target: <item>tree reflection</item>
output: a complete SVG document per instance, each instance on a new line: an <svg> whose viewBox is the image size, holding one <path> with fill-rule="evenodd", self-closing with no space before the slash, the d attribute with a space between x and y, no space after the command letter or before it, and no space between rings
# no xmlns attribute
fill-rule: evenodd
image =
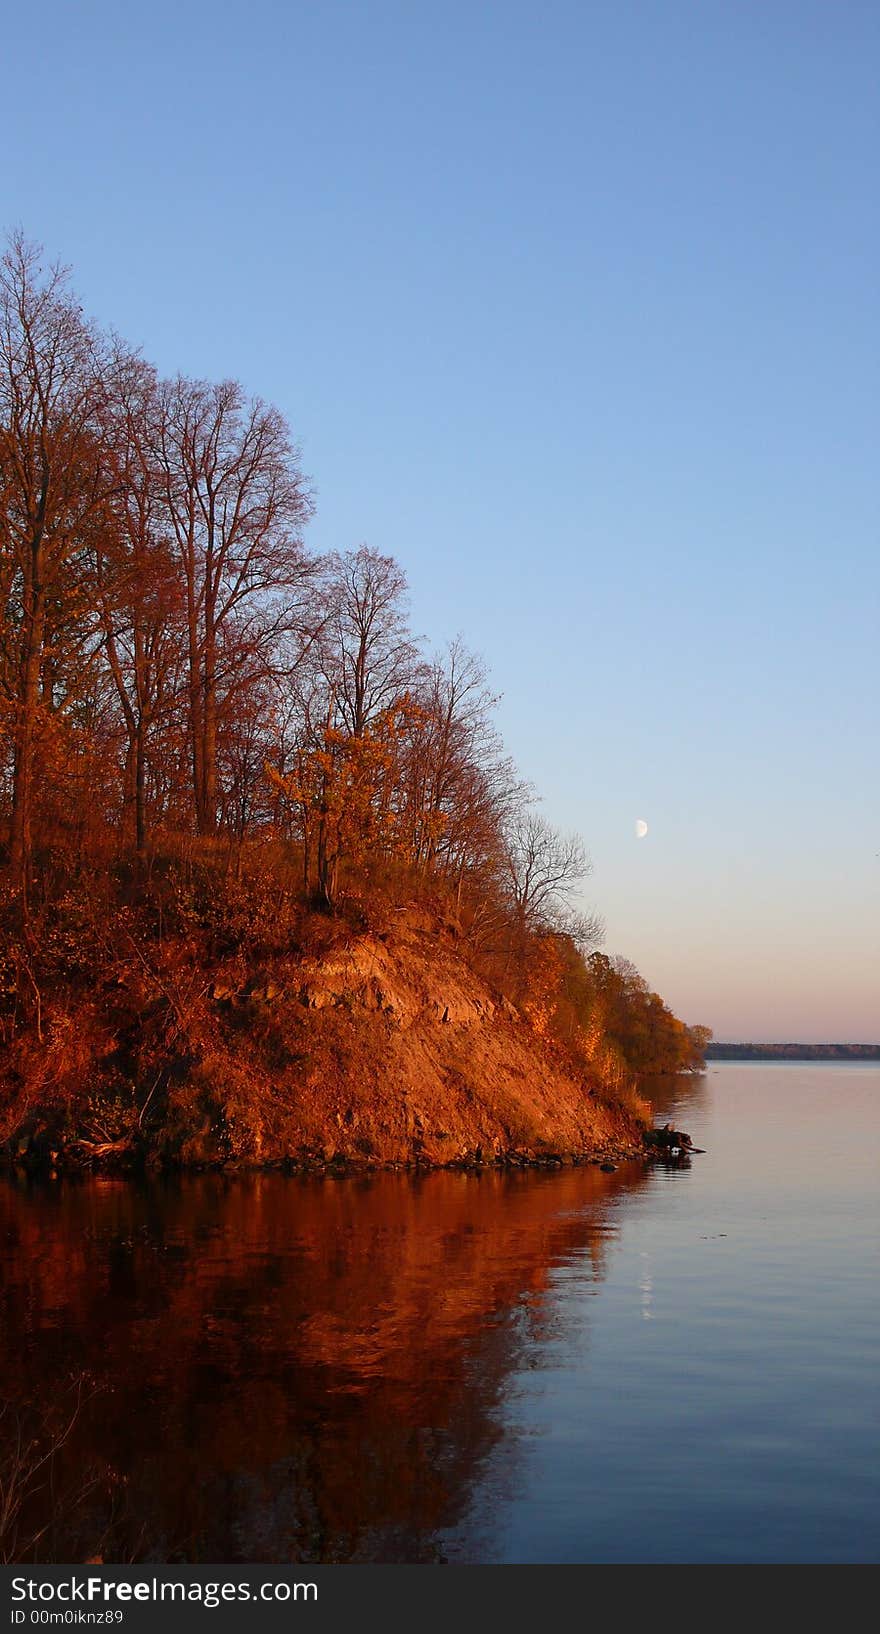
<svg viewBox="0 0 880 1634"><path fill-rule="evenodd" d="M143 1185L102 1181L51 1188L0 1186L0 1320L0 1390L20 1417L37 1399L50 1406L78 1373L98 1380L57 1458L61 1486L84 1468L106 1471L71 1515L44 1513L46 1494L31 1499L27 1536L53 1521L32 1559L85 1559L101 1544L107 1559L286 1561L423 1561L437 1558L439 1533L462 1522L487 1460L503 1437L501 1408L511 1374L527 1363L551 1313L549 1286L554 1267L574 1262L588 1280L600 1280L614 1227L614 1197L646 1182L640 1165L607 1175L590 1168L550 1174L378 1176L368 1181L203 1178Z"/></svg>
<svg viewBox="0 0 880 1634"><path fill-rule="evenodd" d="M685 1119L687 1114L699 1116L705 1113L708 1107L709 1095L708 1075L704 1072L689 1074L660 1074L647 1077L639 1080L639 1093L646 1100L653 1111L655 1122L659 1123L669 1119L673 1121L679 1120L687 1127Z"/></svg>

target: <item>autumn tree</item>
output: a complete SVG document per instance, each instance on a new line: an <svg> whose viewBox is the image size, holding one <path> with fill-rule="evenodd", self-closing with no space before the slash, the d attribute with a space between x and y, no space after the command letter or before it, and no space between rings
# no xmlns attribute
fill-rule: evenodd
<svg viewBox="0 0 880 1634"><path fill-rule="evenodd" d="M152 368L118 348L113 362L107 420L118 477L112 508L113 526L97 537L94 555L95 594L103 649L124 726L127 747L123 788L123 808L132 815L136 851L143 854L147 837L147 782L153 733L180 703L185 643L184 608L155 448L158 385Z"/></svg>
<svg viewBox="0 0 880 1634"><path fill-rule="evenodd" d="M12 766L10 853L13 883L24 907L33 842L32 826L35 760L40 728L52 699L52 684L44 685L50 665L52 627L67 624L83 591L82 568L93 534L104 522L116 478L101 422L107 391L104 347L70 292L65 269L43 266L39 249L16 234L0 263L0 466L4 524L0 541L0 588L3 594L0 681L11 720Z"/></svg>
<svg viewBox="0 0 880 1634"><path fill-rule="evenodd" d="M592 990L592 1023L631 1074L638 1075L697 1070L703 1066L706 1045L711 1037L711 1030L701 1027L689 1027L672 1013L659 995L652 990L631 961L595 951L587 964Z"/></svg>
<svg viewBox="0 0 880 1634"><path fill-rule="evenodd" d="M258 399L247 399L240 385L230 380L216 385L180 378L161 387L156 446L172 540L181 576L187 628L188 708L196 826L202 835L215 832L220 806L218 783L218 735L222 707L233 707L242 664L269 661L276 643L303 625L314 568L303 549L302 529L311 514L312 504L287 424L278 410ZM234 621L236 640L227 641Z"/></svg>
<svg viewBox="0 0 880 1634"><path fill-rule="evenodd" d="M314 746L304 745L291 771L285 777L271 763L265 768L271 785L300 811L304 835L307 890L309 859L314 855L317 899L329 909L337 902L340 864L346 860L364 870L379 857L405 859L408 854L408 828L402 796L401 757L420 711L407 694L385 708L357 735L326 723Z"/></svg>
<svg viewBox="0 0 880 1634"><path fill-rule="evenodd" d="M255 851L262 913L274 869L287 898L289 861L302 866L302 897L336 912L346 895L401 889L455 912L456 928L485 977L518 997L535 1024L579 1043L589 1061L596 1034L621 1072L690 1065L701 1058L706 1035L677 1021L634 969L595 953L602 927L578 902L591 865L579 837L560 833L538 813L497 732L495 696L483 664L458 638L430 660L410 628L405 574L397 561L366 545L319 559L307 556L302 534L313 507L288 426L280 412L231 381L160 380L148 363L86 322L62 268L44 266L40 252L18 235L0 262L0 815L13 892L0 891L0 923L16 958L0 957L0 1027L6 994L17 1017L30 1006L41 1035L40 987L30 961L36 950L76 962L80 940L103 947L105 907L129 923L204 927L233 863L239 882ZM220 830L227 845L192 843ZM134 853L139 867L114 866Z"/></svg>
<svg viewBox="0 0 880 1634"><path fill-rule="evenodd" d="M499 746L491 717L498 700L489 688L484 664L457 638L433 661L422 689L426 721L414 767L417 777L413 802L420 819L420 831L415 842L416 859L427 872L440 854L453 866L463 852L461 822L467 808L474 817L472 770L479 765L485 768Z"/></svg>
<svg viewBox="0 0 880 1634"><path fill-rule="evenodd" d="M413 859L424 878L437 876L453 888L460 911L465 878L471 885L470 930L487 914L478 912L478 898L485 909L498 892L505 825L526 796L525 788L504 748L493 717L498 701L489 684L484 663L456 637L425 671L417 696L422 709L422 723L407 766L411 785L409 798L413 821Z"/></svg>
<svg viewBox="0 0 880 1634"><path fill-rule="evenodd" d="M531 981L530 958L541 943L547 958L556 968L555 954L551 960L551 938L562 935L584 949L601 942L603 927L597 916L582 912L577 905L577 890L593 869L580 836L557 831L542 815L527 807L518 812L507 826L503 861L505 892L510 909L510 920L507 969L514 971L517 989L525 989Z"/></svg>
<svg viewBox="0 0 880 1634"><path fill-rule="evenodd" d="M427 671L407 625L405 577L395 560L363 546L345 554L334 553L321 564L318 612L312 644L286 690L297 694L299 718L276 752L267 757L277 809L293 813L302 837L304 884L309 891L314 867L318 899L328 904L335 900L341 859L364 861L371 842L379 843L380 853L411 860L413 832L406 767L412 767L411 746L423 727L422 712L413 694ZM391 845L389 792L394 781L394 839Z"/></svg>

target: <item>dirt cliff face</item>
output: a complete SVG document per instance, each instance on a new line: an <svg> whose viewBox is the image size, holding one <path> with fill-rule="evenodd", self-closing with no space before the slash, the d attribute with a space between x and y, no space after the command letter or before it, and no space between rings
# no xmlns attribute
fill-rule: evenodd
<svg viewBox="0 0 880 1634"><path fill-rule="evenodd" d="M12 1140L19 1154L35 1147L88 1165L151 1161L196 1165L281 1163L301 1168L520 1163L631 1155L640 1151L641 1127L636 1114L592 1085L586 1073L471 968L453 931L418 909L398 911L384 931L359 934L344 931L322 952L289 954L256 968L240 956L207 969L187 961L180 948L164 948L165 966L142 959L104 977L102 984L63 997L63 1026L47 1020L42 1046L21 1054L15 1069L25 1116ZM46 1112L44 1084L51 1084L54 1101Z"/></svg>
<svg viewBox="0 0 880 1634"><path fill-rule="evenodd" d="M296 961L236 986L219 971L210 992L222 1042L214 1060L201 1064L215 1082L223 1078L223 1058L262 1084L256 1098L227 1087L224 1137L233 1157L280 1158L302 1163L421 1164L538 1160L639 1150L640 1130L635 1118L619 1104L603 1099L509 1002L492 992L467 964L453 938L425 916L408 913L385 936L363 935L321 956Z"/></svg>

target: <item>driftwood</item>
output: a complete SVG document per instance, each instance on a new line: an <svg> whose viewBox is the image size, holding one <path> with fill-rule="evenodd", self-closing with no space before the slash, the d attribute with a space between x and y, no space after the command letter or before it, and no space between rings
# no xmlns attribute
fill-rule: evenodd
<svg viewBox="0 0 880 1634"><path fill-rule="evenodd" d="M85 1139L80 1139L72 1143L71 1149L80 1151L83 1155L93 1158L102 1159L113 1156L125 1156L134 1155L136 1149L132 1141L128 1137L115 1140L103 1141L93 1141Z"/></svg>
<svg viewBox="0 0 880 1634"><path fill-rule="evenodd" d="M114 1170L132 1168L140 1160L142 1149L138 1142L127 1135L115 1140L94 1140L79 1138L65 1147L62 1156L75 1167L93 1165ZM56 1154L51 1155L53 1162Z"/></svg>
<svg viewBox="0 0 880 1634"><path fill-rule="evenodd" d="M703 1149L694 1147L691 1136L687 1133L675 1129L668 1122L663 1128L646 1130L643 1135L644 1145L654 1154L660 1156L686 1156L694 1152L702 1152Z"/></svg>

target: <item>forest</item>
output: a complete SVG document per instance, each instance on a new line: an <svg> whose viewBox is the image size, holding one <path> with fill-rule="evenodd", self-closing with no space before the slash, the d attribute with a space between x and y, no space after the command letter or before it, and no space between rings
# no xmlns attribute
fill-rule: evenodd
<svg viewBox="0 0 880 1634"><path fill-rule="evenodd" d="M880 1060L880 1044L831 1043L807 1044L793 1042L777 1043L762 1043L714 1041L706 1045L705 1060L753 1060L757 1061L786 1060L799 1061L814 1060L831 1061L838 1060L873 1061Z"/></svg>
<svg viewBox="0 0 880 1634"><path fill-rule="evenodd" d="M601 953L602 921L579 905L590 862L581 838L554 830L500 741L488 670L459 636L430 654L411 628L405 574L399 563L368 545L321 555L306 544L315 502L293 434L281 412L232 380L163 379L143 357L87 318L63 269L19 233L9 239L0 270L0 1030L8 1135L44 1054L77 1023L77 996L127 965L195 986L221 956L253 963L358 932L407 904L419 903L450 927L475 970L565 1049L611 1076L697 1068L710 1034L679 1022L629 963Z"/></svg>

